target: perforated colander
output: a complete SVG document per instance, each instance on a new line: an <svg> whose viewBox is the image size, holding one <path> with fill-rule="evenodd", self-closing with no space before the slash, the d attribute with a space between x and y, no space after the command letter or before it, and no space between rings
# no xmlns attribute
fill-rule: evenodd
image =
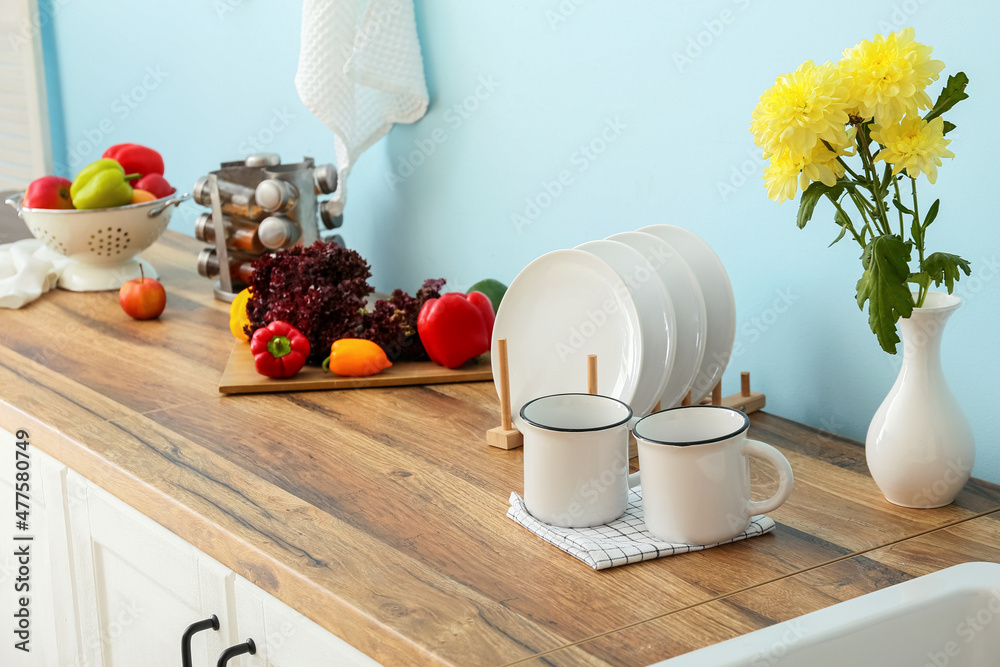
<svg viewBox="0 0 1000 667"><path fill-rule="evenodd" d="M154 243L167 227L175 205L185 200L189 195L173 195L158 200L109 209L75 210L24 208L20 204L24 194L18 194L8 199L7 203L15 208L34 236L52 250L74 260L63 272L59 282L60 287L74 291L96 291L117 289L128 280L139 277L140 273L152 277L158 277L154 268L147 262L134 257Z"/></svg>

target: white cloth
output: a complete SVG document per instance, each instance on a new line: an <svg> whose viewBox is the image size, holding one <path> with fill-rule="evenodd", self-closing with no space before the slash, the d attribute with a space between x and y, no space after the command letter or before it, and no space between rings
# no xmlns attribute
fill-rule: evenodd
<svg viewBox="0 0 1000 667"><path fill-rule="evenodd" d="M511 493L507 516L540 537L598 570L683 553L698 551L728 543L740 541L773 531L776 524L769 517L762 515L752 517L750 525L742 534L730 540L711 545L694 545L665 542L651 535L645 528L641 500L641 486L630 490L626 510L622 517L605 525L587 528L565 528L550 525L539 521L529 514L522 498L516 493Z"/></svg>
<svg viewBox="0 0 1000 667"><path fill-rule="evenodd" d="M352 166L363 152L387 133L394 123L413 123L424 115L429 102L412 0L304 0L300 52L295 84L299 95L306 107L334 132L339 184L332 198L335 203L334 214L341 214L346 198L346 181Z"/></svg>
<svg viewBox="0 0 1000 667"><path fill-rule="evenodd" d="M0 245L0 307L17 309L36 299L43 293L55 287L63 270L72 261L64 256L47 248L38 239L26 239L9 244Z"/></svg>

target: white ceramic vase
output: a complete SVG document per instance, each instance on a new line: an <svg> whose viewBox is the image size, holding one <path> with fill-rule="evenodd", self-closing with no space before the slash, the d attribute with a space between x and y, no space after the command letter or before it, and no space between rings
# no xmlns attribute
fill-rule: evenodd
<svg viewBox="0 0 1000 667"><path fill-rule="evenodd" d="M952 313L963 303L959 297L931 291L922 308L914 308L910 317L899 320L902 343L902 365L895 383L873 418L866 436L866 453L869 470L886 499L897 505L914 508L934 508L950 504L970 477L975 457L974 437L968 421L945 379L940 358L940 346L944 327Z"/></svg>

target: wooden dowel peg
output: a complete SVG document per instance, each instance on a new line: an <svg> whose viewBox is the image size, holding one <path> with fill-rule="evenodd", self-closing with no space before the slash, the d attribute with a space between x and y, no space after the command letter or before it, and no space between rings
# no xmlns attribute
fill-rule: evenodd
<svg viewBox="0 0 1000 667"><path fill-rule="evenodd" d="M749 414L764 408L766 404L766 398L763 393L755 392L750 389L750 380L748 372L741 372L741 391L721 398L720 405L742 411ZM715 395L713 391L713 397L712 404L716 404Z"/></svg>
<svg viewBox="0 0 1000 667"><path fill-rule="evenodd" d="M690 406L692 403L692 393L689 391L682 400L681 405L684 406Z"/></svg>
<svg viewBox="0 0 1000 667"><path fill-rule="evenodd" d="M587 393L595 396L598 392L597 363L597 356L591 353L587 358Z"/></svg>
<svg viewBox="0 0 1000 667"><path fill-rule="evenodd" d="M500 385L500 398L501 426L487 431L487 443L491 446L507 450L523 446L523 435L512 425L507 342L506 338L497 339L498 360Z"/></svg>
<svg viewBox="0 0 1000 667"><path fill-rule="evenodd" d="M501 425L504 430L510 430L512 427L512 420L510 412L510 390L508 361L507 338L502 338L497 341L499 360L500 386Z"/></svg>
<svg viewBox="0 0 1000 667"><path fill-rule="evenodd" d="M712 391L711 400L711 404L716 406L721 405L721 380L720 383L716 384Z"/></svg>

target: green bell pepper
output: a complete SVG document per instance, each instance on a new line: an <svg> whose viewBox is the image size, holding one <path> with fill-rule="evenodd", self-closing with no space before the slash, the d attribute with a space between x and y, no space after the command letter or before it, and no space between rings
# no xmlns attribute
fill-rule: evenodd
<svg viewBox="0 0 1000 667"><path fill-rule="evenodd" d="M129 182L139 177L139 174L126 175L120 163L113 159L100 159L90 164L78 173L71 186L71 198L76 209L95 209L108 208L126 205L132 201L133 189Z"/></svg>

